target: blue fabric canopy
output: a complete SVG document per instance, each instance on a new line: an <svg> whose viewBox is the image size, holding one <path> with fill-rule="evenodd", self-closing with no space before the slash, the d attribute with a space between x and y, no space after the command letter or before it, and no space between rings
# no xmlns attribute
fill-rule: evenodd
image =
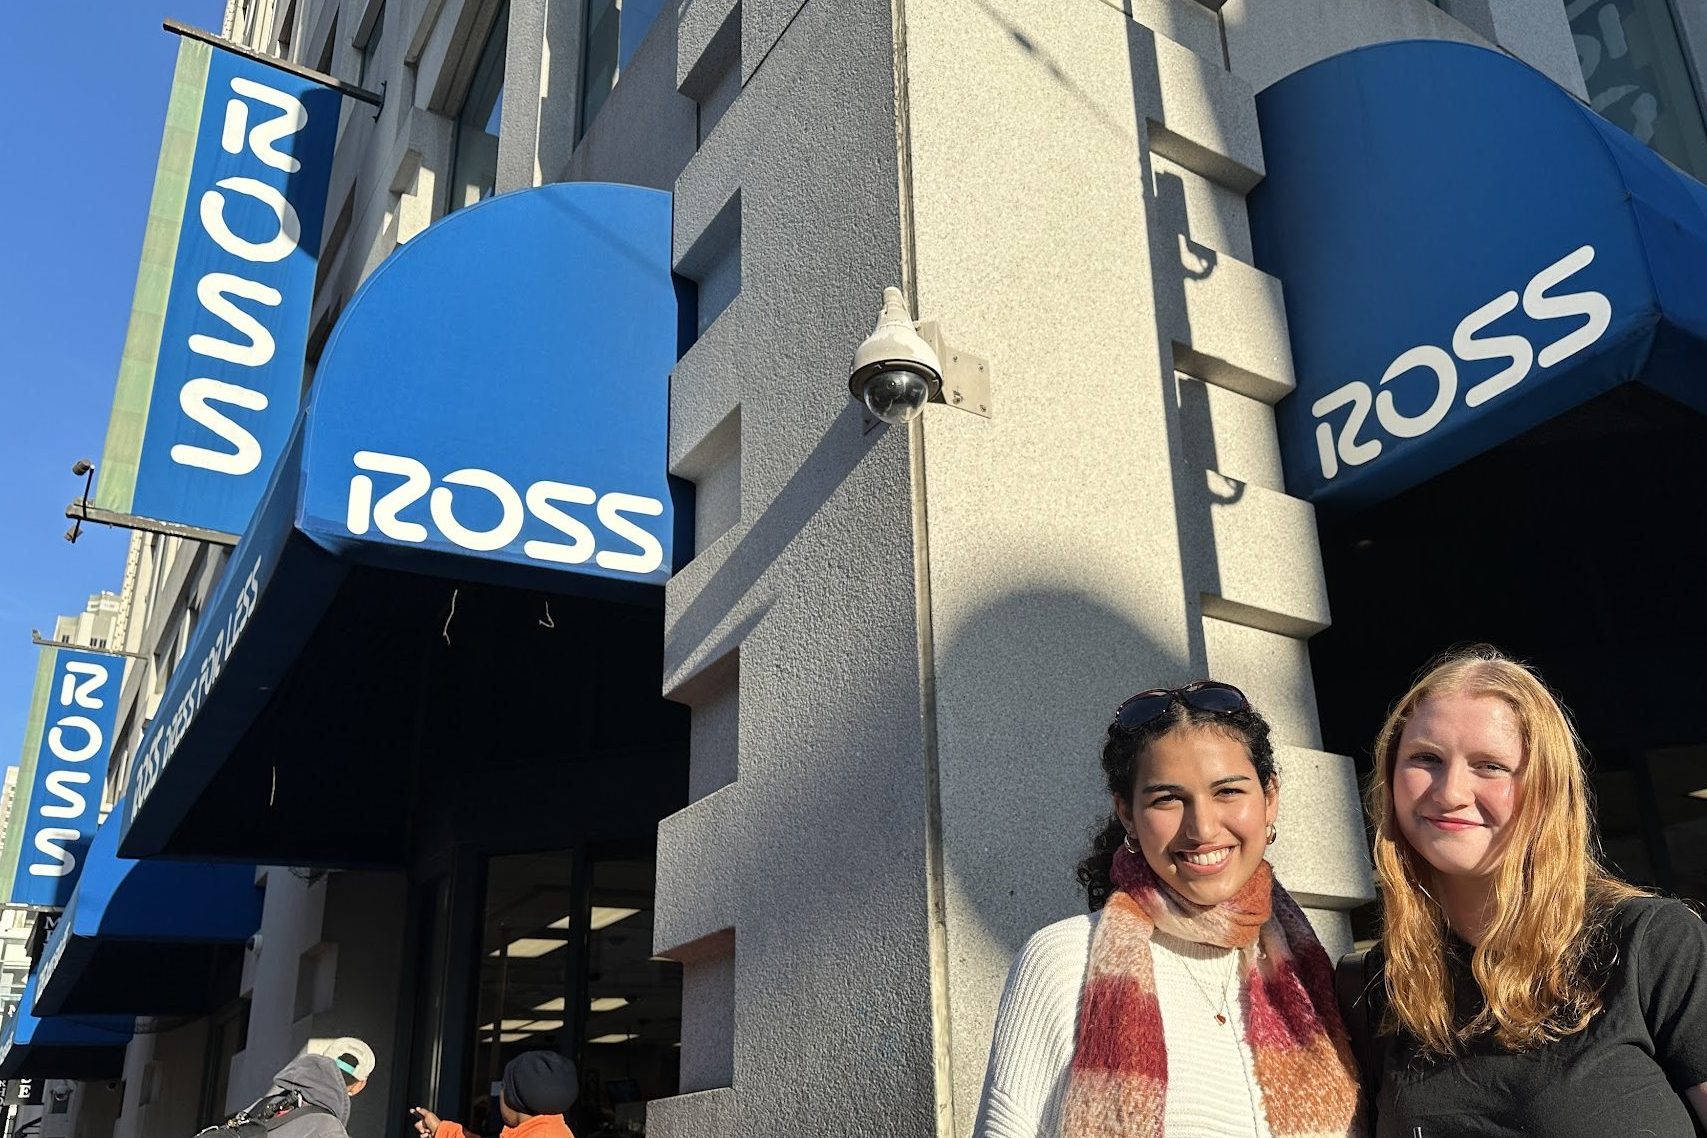
<svg viewBox="0 0 1707 1138"><path fill-rule="evenodd" d="M1366 508L1623 384L1641 382L1700 412L1707 404L1707 188L1528 66L1496 51L1441 40L1381 44L1332 57L1281 80L1256 97L1268 174L1248 198L1256 262L1283 283L1298 386L1277 408L1288 490L1323 507Z"/></svg>
<svg viewBox="0 0 1707 1138"><path fill-rule="evenodd" d="M31 972L15 1013L0 1029L0 1078L49 1078L88 1079L116 1077L122 1070L124 1049L130 1041L134 1027L133 1017L105 1016L74 1017L38 1015L35 1005L37 973Z"/></svg>
<svg viewBox="0 0 1707 1138"><path fill-rule="evenodd" d="M116 811L97 832L75 892L40 954L35 1009L45 1015L107 1013L142 1015L193 1014L209 1011L218 995L209 989L219 946L243 943L260 926L262 897L252 864L135 860L117 856L120 814Z"/></svg>
<svg viewBox="0 0 1707 1138"><path fill-rule="evenodd" d="M253 521L235 551L136 754L118 848L125 857L228 858L274 864L384 866L404 856L406 818L370 805L394 801L405 778L414 658L385 638L386 619L418 629L447 621L437 608L465 583L657 606L662 584L689 553L692 489L667 475L668 377L695 323L691 295L671 274L670 195L630 186L571 182L501 195L448 216L398 250L353 296L327 343L308 399Z"/></svg>

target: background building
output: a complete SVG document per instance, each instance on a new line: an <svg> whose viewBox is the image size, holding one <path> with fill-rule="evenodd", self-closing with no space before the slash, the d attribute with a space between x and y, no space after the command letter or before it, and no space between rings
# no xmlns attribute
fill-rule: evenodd
<svg viewBox="0 0 1707 1138"><path fill-rule="evenodd" d="M344 106L312 315L311 368L360 283L432 222L491 195L553 181L622 181L673 193L675 272L695 288L695 336L671 377L670 473L694 484L693 559L665 586L662 610L586 604L553 613L532 593L389 578L338 611L364 657L420 664L379 694L410 741L342 740L346 769L401 770L393 792L360 804L334 777L338 816L405 828L382 864L325 847L310 866L262 865L265 911L213 1014L153 1025L129 1046L122 1084L89 1088L80 1127L118 1135L185 1133L262 1093L271 1074L313 1037L360 1034L381 1054L381 1073L351 1119L357 1138L401 1134L408 1104L480 1119L493 1072L511 1051L549 1045L576 1056L585 1074L576 1134L968 1134L1002 977L1029 932L1083 906L1071 870L1107 805L1095 759L1110 710L1135 690L1209 675L1241 685L1273 722L1284 780L1276 866L1333 951L1346 948L1373 893L1356 784L1375 719L1448 628L1419 571L1392 600L1353 559L1376 549L1385 573L1414 563L1423 524L1447 525L1478 492L1437 479L1372 537L1367 518L1328 518L1288 491L1273 407L1297 386L1282 280L1257 269L1247 201L1268 170L1257 93L1319 61L1367 45L1412 38L1484 44L1524 62L1699 177L1705 172L1699 100L1707 21L1696 5L1548 0L1228 0L1060 0L610 3L599 0L236 0L223 29L232 40L385 95L383 107ZM127 677L109 797L115 801L227 562L224 546L139 534L126 570L122 647L141 657ZM892 283L955 346L992 362L989 417L935 405L911 428L873 428L846 397L847 361ZM1600 777L1614 855L1629 874L1699 894L1683 865L1701 834L1699 740L1670 739ZM312 653L269 728L316 711L349 723L329 631ZM1532 634L1536 624L1496 626L1592 704L1598 675ZM1693 629L1695 597L1653 605L1628 595L1636 616ZM1576 619L1567 596L1549 596L1536 618ZM1498 616L1500 581L1482 574L1483 618ZM549 717L508 701L524 681ZM439 322L459 319L449 283ZM592 665L585 645L621 646Z"/></svg>

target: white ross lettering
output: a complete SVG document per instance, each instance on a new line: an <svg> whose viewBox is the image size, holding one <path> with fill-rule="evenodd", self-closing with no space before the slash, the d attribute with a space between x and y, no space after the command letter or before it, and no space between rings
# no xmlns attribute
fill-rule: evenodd
<svg viewBox="0 0 1707 1138"><path fill-rule="evenodd" d="M182 443L173 445L169 455L175 463L233 475L243 475L253 472L260 464L262 453L259 442L251 432L211 405L214 400L252 411L264 411L270 402L264 394L235 384L208 378L195 378L186 382L180 392L179 405L190 419L212 431L235 448L230 452Z"/></svg>
<svg viewBox="0 0 1707 1138"><path fill-rule="evenodd" d="M597 517L611 532L635 545L639 553L625 553L603 550L597 553L595 560L599 566L613 571L646 574L659 568L663 560L662 546L654 536L625 517L625 512L659 517L664 511L663 503L653 498L613 492L601 496L597 506Z"/></svg>
<svg viewBox="0 0 1707 1138"><path fill-rule="evenodd" d="M238 236L231 230L224 216L225 198L216 188L205 191L200 201L200 218L204 229L223 250L247 261L259 263L270 263L282 260L298 248L301 234L300 222L294 208L279 190L261 181L245 177L228 177L215 183L219 188L250 197L266 206L273 212L279 228L278 233L265 242L252 242Z"/></svg>
<svg viewBox="0 0 1707 1138"><path fill-rule="evenodd" d="M521 554L536 561L574 565L592 560L601 567L616 572L642 575L656 572L664 563L663 543L631 516L659 517L666 505L656 498L618 492L600 494L586 486L550 480L535 481L521 494L500 474L480 468L463 468L444 475L435 488L430 470L416 458L361 450L353 455L357 470L398 475L404 480L375 500L375 483L366 472L352 475L346 507L346 528L359 537L376 528L387 539L417 543L427 540L430 531L423 523L403 521L398 513L427 496L429 517L437 531L454 545L479 552L493 552L513 546L531 516L570 541L529 540L522 543ZM500 515L490 529L476 531L454 515L455 487L482 489L496 500ZM633 551L601 549L593 528L560 507L564 504L592 506L604 531L634 547Z"/></svg>
<svg viewBox="0 0 1707 1138"><path fill-rule="evenodd" d="M281 113L256 125L252 130L248 130L249 107L240 97L228 100L221 142L225 152L235 155L241 153L246 129L250 149L261 162L287 173L295 173L301 170L301 161L276 148L276 144L303 130L309 121L306 107L292 95L242 77L233 77L230 85L235 94L276 107Z"/></svg>
<svg viewBox="0 0 1707 1138"><path fill-rule="evenodd" d="M56 758L66 762L84 762L99 752L104 741L100 726L87 717L78 714L61 717L48 733L48 748ZM67 746L65 732L67 727L82 732L85 740L81 746L74 748Z"/></svg>
<svg viewBox="0 0 1707 1138"><path fill-rule="evenodd" d="M531 485L525 494L529 512L549 526L572 539L570 543L530 540L523 545L524 554L533 559L564 564L581 564L592 558L596 545L594 534L586 525L557 507L558 502L591 506L597 499L596 493L588 487L552 481L540 481Z"/></svg>
<svg viewBox="0 0 1707 1138"><path fill-rule="evenodd" d="M1382 454L1381 438L1359 439L1372 407L1377 421L1390 436L1403 439L1424 436L1442 423L1456 402L1459 383L1458 362L1507 361L1506 365L1464 391L1464 406L1478 407L1521 383L1536 366L1552 367L1598 341L1610 326L1613 310L1608 296L1593 290L1562 294L1549 292L1592 263L1595 249L1585 244L1537 273L1520 294L1523 313L1537 321L1579 317L1586 321L1559 339L1537 351L1524 336L1513 333L1485 336L1480 334L1520 305L1517 291L1504 292L1461 319L1451 336L1452 353L1429 343L1403 351L1385 370L1377 393L1365 381L1352 381L1317 399L1311 406L1319 461L1324 479L1333 480L1343 467L1365 464ZM1417 415L1402 414L1386 384L1418 369L1433 373L1436 391L1427 408ZM1329 415L1343 408L1350 410L1336 437Z"/></svg>
<svg viewBox="0 0 1707 1138"><path fill-rule="evenodd" d="M1552 367L1597 341L1610 325L1612 311L1609 299L1601 293L1592 291L1550 296L1546 292L1593 262L1595 252L1592 246L1584 245L1538 273L1529 283L1523 293L1523 310L1534 319L1543 320L1578 316L1587 318L1585 323L1562 338L1540 349L1537 358L1541 368Z"/></svg>
<svg viewBox="0 0 1707 1138"><path fill-rule="evenodd" d="M1519 299L1516 291L1508 291L1471 313L1458 326L1453 335L1453 349L1458 358L1467 362L1484 360L1509 359L1509 365L1466 390L1465 406L1477 407L1520 383L1531 372L1535 353L1528 340L1515 334L1479 338L1477 334L1492 323L1516 309Z"/></svg>
<svg viewBox="0 0 1707 1138"><path fill-rule="evenodd" d="M425 465L411 458L370 451L358 451L353 460L358 468L374 472L400 475L405 481L381 497L377 505L372 505L373 480L363 474L352 477L346 524L351 533L358 535L367 534L371 520L383 535L394 540L416 543L425 541L429 533L424 525L399 519L400 511L424 496L431 484L431 475Z"/></svg>
<svg viewBox="0 0 1707 1138"><path fill-rule="evenodd" d="M100 709L105 703L94 696L105 683L111 674L105 665L77 661L67 661L60 699L60 705ZM75 682L78 676L86 677L81 684Z"/></svg>
<svg viewBox="0 0 1707 1138"><path fill-rule="evenodd" d="M87 808L87 799L76 787L85 786L91 782L90 772L62 770L49 772L44 780L44 789L60 802L43 802L39 812L45 817L69 819L82 817Z"/></svg>
<svg viewBox="0 0 1707 1138"><path fill-rule="evenodd" d="M272 307L282 304L282 294L274 288L229 273L208 273L197 283L197 295L204 309L224 322L248 342L244 344L201 334L190 335L187 346L194 353L249 367L263 366L272 360L275 350L275 342L271 334L260 321L236 305L229 297L235 296Z"/></svg>
<svg viewBox="0 0 1707 1138"><path fill-rule="evenodd" d="M442 480L446 485L433 489L429 501L431 515L437 528L452 542L464 548L481 552L495 551L508 545L520 535L525 517L522 500L508 482L492 472L476 468L464 468L445 475ZM487 490L498 502L503 513L497 524L488 531L471 530L463 525L454 517L452 484Z"/></svg>
<svg viewBox="0 0 1707 1138"><path fill-rule="evenodd" d="M1430 431L1443 420L1457 394L1457 370L1453 358L1442 349L1431 345L1421 345L1405 351L1391 364L1380 380L1384 388L1376 396L1377 419L1391 434L1403 438L1417 437ZM1417 369L1432 371L1436 382L1436 394L1428 408L1418 416L1407 416L1399 411L1391 391L1384 386L1400 376Z"/></svg>
<svg viewBox="0 0 1707 1138"><path fill-rule="evenodd" d="M38 852L55 859L53 866L32 861L27 870L33 876L63 878L74 871L78 863L76 857L64 845L77 841L81 836L77 830L69 827L44 827L35 835L34 846Z"/></svg>

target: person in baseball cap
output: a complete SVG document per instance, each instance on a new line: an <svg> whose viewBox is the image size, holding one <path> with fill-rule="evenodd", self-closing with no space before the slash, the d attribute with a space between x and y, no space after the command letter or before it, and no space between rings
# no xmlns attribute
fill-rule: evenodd
<svg viewBox="0 0 1707 1138"><path fill-rule="evenodd" d="M305 1050L275 1076L271 1093L251 1108L278 1109L279 1103L271 1100L282 1098L288 1106L275 1117L283 1117L282 1123L269 1121L269 1138L346 1138L352 1098L364 1089L376 1066L374 1052L365 1042L352 1036L312 1040Z"/></svg>
<svg viewBox="0 0 1707 1138"><path fill-rule="evenodd" d="M328 1039L312 1040L305 1050L305 1054L318 1054L332 1059L343 1076L350 1095L355 1095L366 1085L376 1066L376 1059L371 1047L358 1038L345 1036Z"/></svg>
<svg viewBox="0 0 1707 1138"><path fill-rule="evenodd" d="M563 1116L579 1097L575 1063L556 1053L543 1050L526 1052L511 1060L505 1067L500 1098L500 1112L504 1123L503 1138L574 1138ZM414 1109L416 1131L423 1138L466 1138L467 1133L460 1124L441 1119L423 1106Z"/></svg>

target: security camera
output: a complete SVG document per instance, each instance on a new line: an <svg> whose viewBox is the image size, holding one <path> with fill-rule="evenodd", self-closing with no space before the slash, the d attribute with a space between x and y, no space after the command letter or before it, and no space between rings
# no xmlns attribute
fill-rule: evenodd
<svg viewBox="0 0 1707 1138"><path fill-rule="evenodd" d="M66 541L74 544L78 539L80 535L80 522L74 521L73 525L67 530L63 536Z"/></svg>
<svg viewBox="0 0 1707 1138"><path fill-rule="evenodd" d="M905 424L918 416L926 403L937 395L943 383L942 368L937 352L917 331L900 289L889 287L884 290L884 302L875 330L855 349L848 389L879 420L894 425Z"/></svg>
<svg viewBox="0 0 1707 1138"><path fill-rule="evenodd" d="M85 458L80 458L72 464L71 471L74 476L82 477L91 473L95 468L94 463Z"/></svg>

